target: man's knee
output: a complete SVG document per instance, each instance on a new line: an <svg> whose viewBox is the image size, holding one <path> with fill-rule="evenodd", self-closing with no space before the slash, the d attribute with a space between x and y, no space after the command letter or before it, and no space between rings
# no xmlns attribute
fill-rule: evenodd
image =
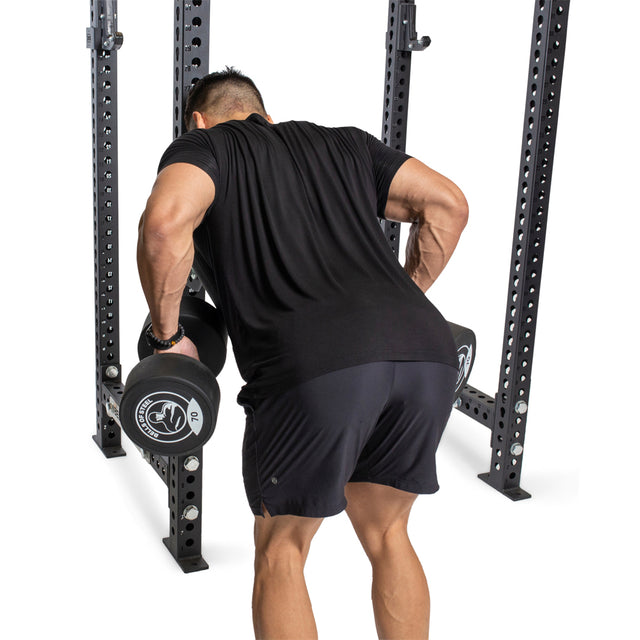
<svg viewBox="0 0 640 640"><path fill-rule="evenodd" d="M323 519L288 515L271 516L263 505L263 516L255 516L255 542L256 562L271 565L282 563L293 565L300 564L304 565L309 551L311 542Z"/></svg>
<svg viewBox="0 0 640 640"><path fill-rule="evenodd" d="M348 504L346 510L356 533L365 551L370 558L384 552L385 548L389 545L393 545L408 538L407 529L408 520L411 508L418 494L405 491L384 485L358 482L359 483L348 483L345 488Z"/></svg>

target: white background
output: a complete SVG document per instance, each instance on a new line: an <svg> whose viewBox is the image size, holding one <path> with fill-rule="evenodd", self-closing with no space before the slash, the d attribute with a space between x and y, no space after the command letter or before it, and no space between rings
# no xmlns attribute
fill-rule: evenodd
<svg viewBox="0 0 640 640"><path fill-rule="evenodd" d="M166 488L125 438L126 457L107 461L95 445L93 254L90 89L90 55L85 46L89 1L59 3L38 1L6 7L0 41L3 86L1 199L2 388L2 623L7 638L147 638L160 633L231 639L253 638L251 615L253 517L246 502L240 467L244 412L234 401L242 382L231 353L220 377L222 399L217 429L205 452L203 554L211 570L184 576L160 540L169 533ZM489 430L458 412L453 413L438 453L439 493L417 499L410 521L410 534L431 586L433 640L637 639L637 464L639 444L635 377L637 363L638 103L637 3L581 1L571 6L522 478L533 499L513 503L475 477L490 468ZM533 0L418 0L418 33L433 37L430 49L414 56L407 151L460 184L470 204L470 220L453 259L428 296L449 320L474 328L479 351L470 383L491 395L497 390L516 198ZM380 134L387 1L304 2L212 2L210 70L233 64L255 80L274 120L305 119L328 125L355 125ZM135 266L136 228L162 152L172 139L172 2L119 1L119 27L126 39L119 60L121 359L125 375L136 364L135 345L146 310ZM370 599L370 567L345 514L325 519L313 543L305 572L321 639L375 639Z"/></svg>

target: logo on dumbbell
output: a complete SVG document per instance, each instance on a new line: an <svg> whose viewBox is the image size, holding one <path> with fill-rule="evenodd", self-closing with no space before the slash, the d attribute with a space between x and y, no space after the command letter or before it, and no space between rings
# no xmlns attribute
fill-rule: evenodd
<svg viewBox="0 0 640 640"><path fill-rule="evenodd" d="M472 362L473 350L473 344L464 344L459 347L457 352L458 358L458 378L456 384L456 392L458 391L461 384L468 376L469 370Z"/></svg>
<svg viewBox="0 0 640 640"><path fill-rule="evenodd" d="M178 394L165 391L151 393L144 397L138 404L136 408L136 423L141 432L155 441L166 443L180 442L193 433L198 436L203 426L203 411L194 397L190 401Z"/></svg>

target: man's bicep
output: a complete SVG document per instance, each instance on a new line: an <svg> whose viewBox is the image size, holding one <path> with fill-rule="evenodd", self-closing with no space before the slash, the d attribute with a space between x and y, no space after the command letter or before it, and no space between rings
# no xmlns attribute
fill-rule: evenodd
<svg viewBox="0 0 640 640"><path fill-rule="evenodd" d="M447 205L454 191L459 191L454 183L415 158L409 158L397 171L391 183L384 215L386 219L401 222L413 222L423 215L430 205Z"/></svg>
<svg viewBox="0 0 640 640"><path fill-rule="evenodd" d="M144 220L162 225L188 226L193 230L199 225L215 197L215 185L210 175L202 169L189 163L178 162L167 166L161 170L157 177L147 204Z"/></svg>

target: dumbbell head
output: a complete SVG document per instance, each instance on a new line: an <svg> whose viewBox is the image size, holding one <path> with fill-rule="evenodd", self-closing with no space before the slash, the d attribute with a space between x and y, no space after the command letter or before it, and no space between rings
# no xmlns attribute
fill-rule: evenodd
<svg viewBox="0 0 640 640"><path fill-rule="evenodd" d="M221 312L204 300L193 296L183 296L180 308L180 322L185 330L185 335L193 341L198 349L200 361L208 367L215 376L219 374L224 364L226 358L227 330ZM153 354L153 349L148 343L145 336L146 331L152 320L148 314L141 332L138 344L138 356L142 360Z"/></svg>
<svg viewBox="0 0 640 640"><path fill-rule="evenodd" d="M126 434L135 444L148 451L162 455L178 455L197 450L207 442L215 429L220 399L220 391L214 375L209 368L194 358L179 354L155 354L144 359L129 372L119 410L121 424Z"/></svg>
<svg viewBox="0 0 640 640"><path fill-rule="evenodd" d="M454 398L456 399L460 396L465 385L470 375L475 357L476 347L476 336L472 330L454 323L448 322L450 328L453 335L457 350L458 362L458 376Z"/></svg>

